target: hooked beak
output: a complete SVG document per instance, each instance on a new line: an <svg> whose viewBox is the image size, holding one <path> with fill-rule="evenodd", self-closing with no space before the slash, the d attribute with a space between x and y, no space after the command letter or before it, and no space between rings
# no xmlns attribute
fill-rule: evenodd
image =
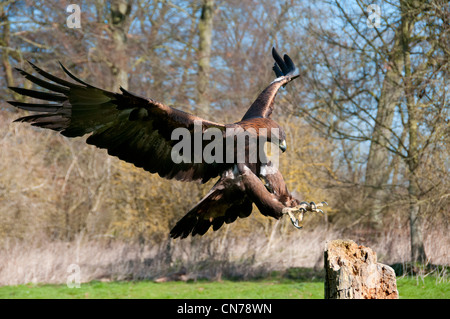
<svg viewBox="0 0 450 319"><path fill-rule="evenodd" d="M287 148L286 141L284 140L280 142L279 147L283 153L285 152Z"/></svg>

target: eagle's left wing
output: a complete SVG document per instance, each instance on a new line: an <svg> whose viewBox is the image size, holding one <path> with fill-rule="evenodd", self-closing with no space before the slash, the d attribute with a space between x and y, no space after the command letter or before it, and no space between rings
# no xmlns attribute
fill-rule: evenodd
<svg viewBox="0 0 450 319"><path fill-rule="evenodd" d="M247 111L242 120L243 121L248 119L261 117L264 118L269 118L273 112L275 96L280 88L300 75L295 75L296 68L293 62L289 56L285 54L282 59L274 47L272 50L272 55L275 61L273 68L277 78L269 84L269 86L263 90Z"/></svg>

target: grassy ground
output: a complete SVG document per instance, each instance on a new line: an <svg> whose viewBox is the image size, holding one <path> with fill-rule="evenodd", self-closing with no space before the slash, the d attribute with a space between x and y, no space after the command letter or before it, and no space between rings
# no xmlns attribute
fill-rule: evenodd
<svg viewBox="0 0 450 319"><path fill-rule="evenodd" d="M263 280L261 281L228 281L216 282L202 281L185 283L181 282L153 283L149 281L127 282L93 282L81 284L80 288L69 288L65 285L37 285L33 284L25 285L0 287L0 298L47 298L51 299L74 298L128 298L195 299L207 298L218 299L224 298L249 299L322 299L324 288L322 282L300 282L292 280ZM440 283L433 277L404 277L397 280L400 299L450 299L450 282Z"/></svg>
<svg viewBox="0 0 450 319"><path fill-rule="evenodd" d="M71 289L64 285L27 285L0 287L0 298L145 298L180 299L189 298L193 299L210 298L253 298L257 299L272 298L300 298L304 299L311 298L322 298L323 294L323 283L297 283L292 281L284 282L260 281L253 282L249 281L242 282L232 281L212 282L204 281L187 283L179 282L156 283L147 281L139 281L137 282L94 282L82 284L79 289L75 288Z"/></svg>

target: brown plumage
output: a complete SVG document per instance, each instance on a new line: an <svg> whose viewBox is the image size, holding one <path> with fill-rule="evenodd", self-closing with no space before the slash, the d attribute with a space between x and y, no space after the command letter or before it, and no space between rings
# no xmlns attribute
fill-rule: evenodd
<svg viewBox="0 0 450 319"><path fill-rule="evenodd" d="M255 163L250 163L247 155L245 163L238 164L236 160L230 163L195 161L193 153L189 162L174 163L170 153L179 140L172 140L172 132L178 128L186 128L193 137L196 121L201 121L202 132L212 128L219 129L225 142L227 129L240 127L245 131L254 128L260 138L260 128L267 129L267 140L278 144L285 151L285 134L282 128L270 118L273 111L275 97L279 89L295 78L295 66L286 54L282 60L274 48L272 52L275 62L273 69L277 77L257 98L240 121L232 124L222 124L202 119L196 116L165 105L152 99L144 98L120 88L121 93L110 92L93 86L77 78L61 65L62 69L74 82L70 82L51 75L30 63L34 70L45 79L39 78L22 70L17 69L25 78L50 92L45 92L14 87L9 88L20 94L49 102L40 104L9 101L13 106L38 113L19 118L15 121L30 123L34 126L55 130L68 137L75 137L90 134L87 143L106 149L108 153L152 173L158 173L162 178L190 181L198 180L204 183L212 178L221 177L207 195L178 222L171 232L173 238L198 234L202 235L212 226L215 231L225 223L231 223L239 217L243 218L249 216L254 202L262 214L280 219L283 207L292 207L299 203L289 194L279 170L270 169L271 176L264 174L271 166L270 162L259 160ZM271 128L279 129L278 136L271 136ZM237 151L235 147L232 151L224 148L224 152L234 152L235 160Z"/></svg>

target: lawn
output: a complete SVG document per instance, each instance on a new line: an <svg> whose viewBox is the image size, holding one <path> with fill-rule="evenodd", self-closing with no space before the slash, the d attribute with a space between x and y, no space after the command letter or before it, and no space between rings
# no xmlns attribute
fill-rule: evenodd
<svg viewBox="0 0 450 319"><path fill-rule="evenodd" d="M75 298L99 299L104 298L123 298L150 299L154 298L167 299L200 299L204 298L223 299L322 299L324 288L322 282L301 282L293 280L262 280L260 281L231 281L211 282L207 281L187 282L176 282L156 283L149 281L119 282L97 282L83 283L80 288L69 288L65 285L30 284L26 285L0 287L0 299L13 298L47 298L52 299ZM439 283L435 277L400 277L397 281L400 298L405 299L450 299L450 282Z"/></svg>

